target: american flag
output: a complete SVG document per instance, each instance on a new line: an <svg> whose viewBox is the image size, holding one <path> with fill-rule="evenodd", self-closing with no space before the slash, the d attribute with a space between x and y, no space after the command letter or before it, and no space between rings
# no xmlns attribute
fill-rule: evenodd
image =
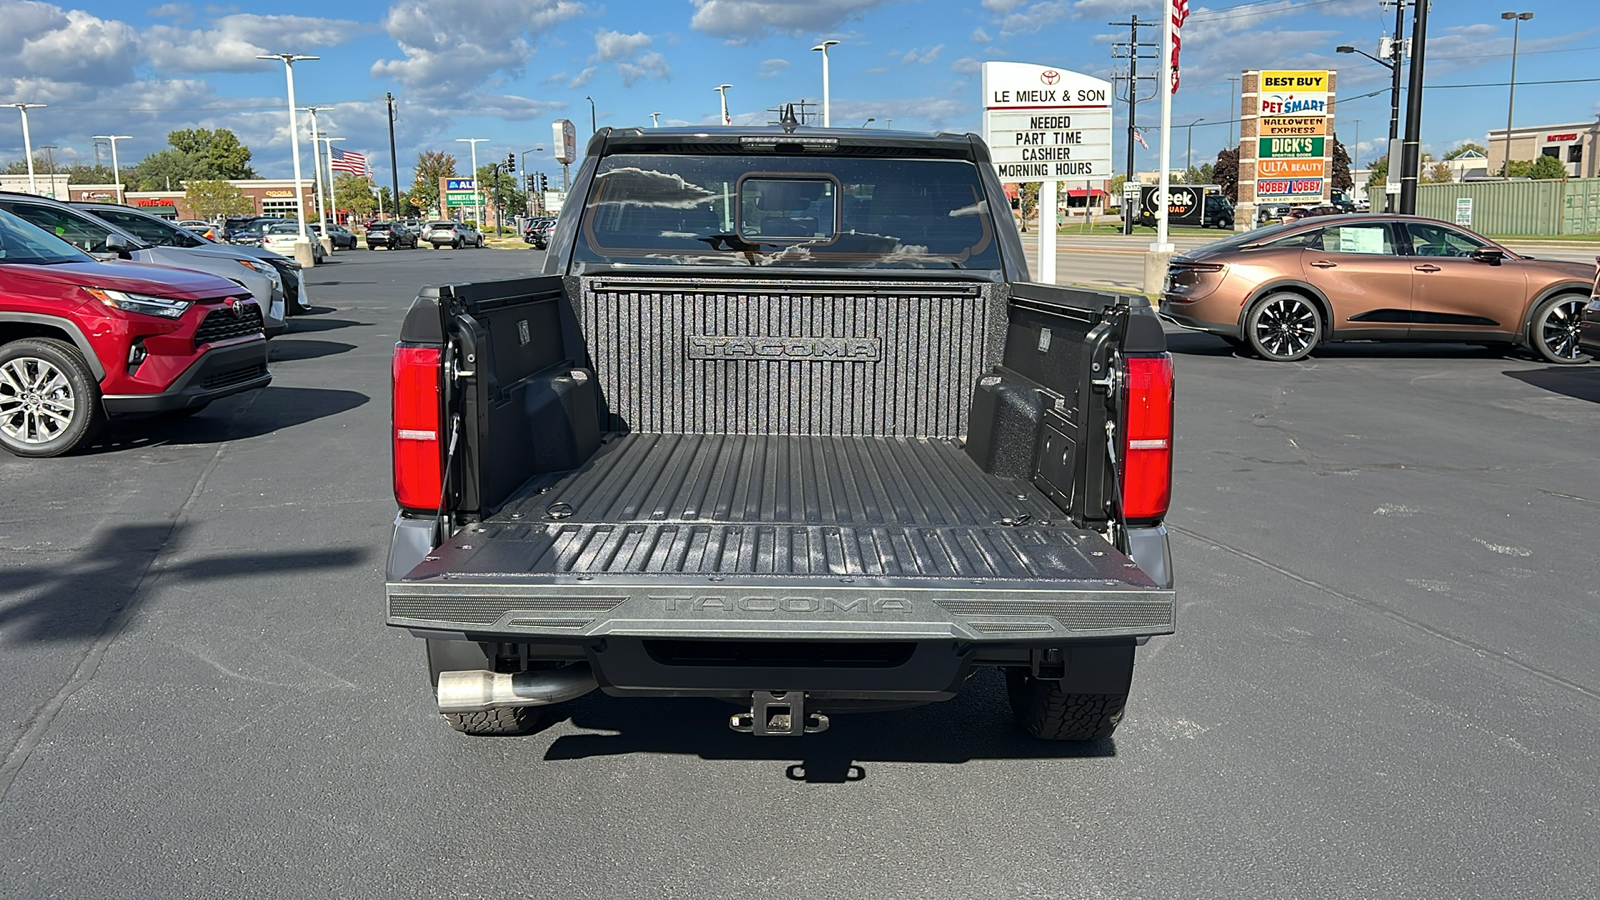
<svg viewBox="0 0 1600 900"><path fill-rule="evenodd" d="M360 153L344 151L334 146L331 150L330 170L344 172L360 176L367 175L367 166L366 157Z"/></svg>

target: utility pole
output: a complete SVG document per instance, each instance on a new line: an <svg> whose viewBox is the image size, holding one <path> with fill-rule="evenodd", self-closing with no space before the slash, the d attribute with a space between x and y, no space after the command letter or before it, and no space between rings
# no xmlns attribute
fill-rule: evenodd
<svg viewBox="0 0 1600 900"><path fill-rule="evenodd" d="M1130 42L1115 44L1113 48L1114 57L1129 59L1129 68L1127 78L1127 110L1126 163L1125 178L1128 183L1135 183L1135 141L1137 104L1139 100L1138 88L1141 77L1138 73L1138 63L1140 59L1154 59L1156 54L1145 54L1140 51L1158 49L1158 45L1152 42L1140 42L1138 30L1142 27L1156 27L1156 22L1140 22L1136 15L1130 17L1130 21L1107 23L1114 27L1130 27ZM1133 211L1123 202L1123 235L1133 234ZM1144 76L1148 81L1152 76Z"/></svg>
<svg viewBox="0 0 1600 900"><path fill-rule="evenodd" d="M400 205L398 191L398 164L396 156L396 151L394 127L394 98L392 93L386 93L386 100L388 116L388 130L391 155L392 183L392 192L391 201L395 218L399 218Z"/></svg>
<svg viewBox="0 0 1600 900"><path fill-rule="evenodd" d="M1388 135L1389 146L1386 150L1388 165L1391 169L1400 162L1393 157L1399 135L1399 117L1405 42L1403 38L1405 0L1394 0L1395 10L1395 19L1394 36L1391 42L1390 59L1392 63L1391 82L1391 114ZM1391 212L1397 211L1397 197L1386 193L1386 209Z"/></svg>
<svg viewBox="0 0 1600 900"><path fill-rule="evenodd" d="M1407 102L1407 117L1403 153L1404 165L1398 211L1403 214L1414 215L1416 211L1416 197L1420 171L1420 136L1425 65L1425 46L1429 0L1415 0L1413 14L1412 51Z"/></svg>

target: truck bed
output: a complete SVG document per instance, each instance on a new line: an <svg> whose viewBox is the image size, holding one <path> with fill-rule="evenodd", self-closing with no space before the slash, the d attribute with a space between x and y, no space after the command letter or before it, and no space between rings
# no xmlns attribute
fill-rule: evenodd
<svg viewBox="0 0 1600 900"><path fill-rule="evenodd" d="M1147 635L1173 631L1174 600L1098 534L1073 527L1031 483L986 474L954 440L923 438L664 434L632 433L612 435L581 469L533 481L491 518L461 531L388 590L389 623L419 629L534 636L781 637L796 629L838 637L946 637L973 639Z"/></svg>

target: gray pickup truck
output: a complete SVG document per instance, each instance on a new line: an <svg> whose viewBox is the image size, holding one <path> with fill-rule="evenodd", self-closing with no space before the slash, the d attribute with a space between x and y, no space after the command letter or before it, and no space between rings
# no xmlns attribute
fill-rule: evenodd
<svg viewBox="0 0 1600 900"><path fill-rule="evenodd" d="M1144 298L1029 283L1022 245L984 142L972 135L784 128L602 129L591 142L537 278L426 286L407 313L393 359L394 484L398 504L386 584L387 623L424 639L438 711L467 734L514 734L533 728L540 708L599 690L616 697L718 697L736 703L729 725L758 735L798 735L828 728L829 715L948 700L985 667L1004 668L1017 721L1037 738L1090 741L1111 735L1127 704L1136 647L1176 626L1165 515L1171 490L1173 369L1160 325Z"/></svg>

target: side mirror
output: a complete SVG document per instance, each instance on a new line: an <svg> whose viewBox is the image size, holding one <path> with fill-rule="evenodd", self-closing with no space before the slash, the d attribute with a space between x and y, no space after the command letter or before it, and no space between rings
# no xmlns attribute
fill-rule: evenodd
<svg viewBox="0 0 1600 900"><path fill-rule="evenodd" d="M1479 247L1472 252L1471 257L1474 261L1485 263L1494 266L1500 265L1504 259L1504 252L1498 248L1484 247Z"/></svg>
<svg viewBox="0 0 1600 900"><path fill-rule="evenodd" d="M133 243L120 234L112 233L106 237L105 244L106 251L116 254L119 258L130 259L133 251L138 248Z"/></svg>

